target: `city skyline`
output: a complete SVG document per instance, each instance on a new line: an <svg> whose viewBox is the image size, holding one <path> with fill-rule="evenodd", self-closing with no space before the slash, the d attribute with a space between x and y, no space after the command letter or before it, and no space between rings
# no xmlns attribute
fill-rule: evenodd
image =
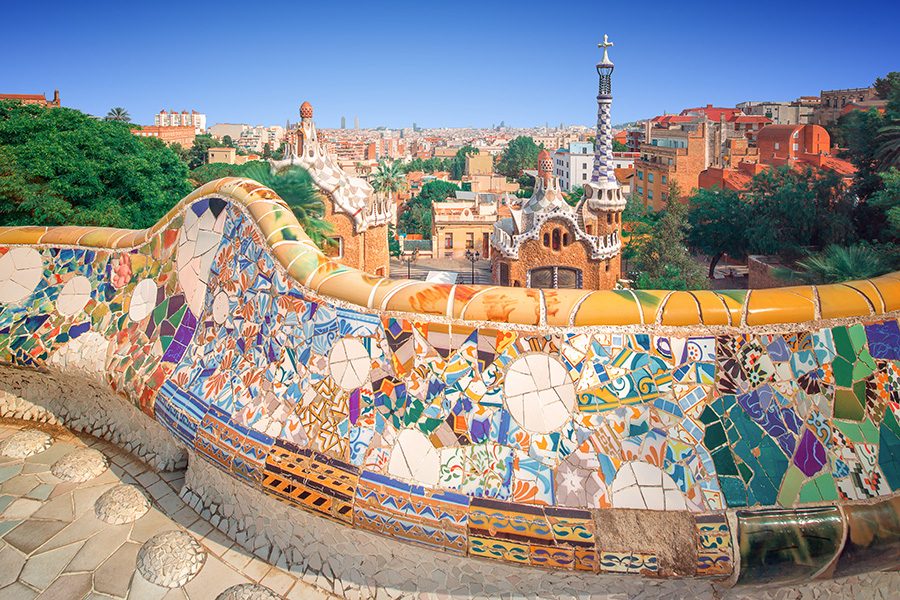
<svg viewBox="0 0 900 600"><path fill-rule="evenodd" d="M570 124L591 125L595 119L597 45L605 32L616 45L609 52L615 64L613 122L620 123L709 103L728 106L747 100L790 100L825 89L864 86L898 66L890 61L900 54L900 44L890 30L899 10L885 2L876 17L835 17L838 3L804 3L801 20L786 17L754 22L755 12L733 6L709 8L695 2L673 6L644 2L641 12L654 18L638 19L630 8L577 1L562 14L526 0L515 8L460 2L446 8L397 1L389 7L352 2L340 8L271 2L256 16L235 18L237 8L224 3L193 5L189 16L170 15L160 28L159 12L104 2L87 3L92 10L67 6L10 6L4 10L17 24L0 43L5 55L19 57L6 66L0 85L4 92L47 93L60 89L64 105L101 116L113 106L125 106L135 123L150 124L159 109L194 109L209 115L210 123L277 124L296 119L299 103L309 99L323 128L338 128L343 115L349 128L358 116L361 127L489 127L503 122L512 127ZM261 29L256 44L245 29L255 17L263 25L277 18L278 28ZM446 12L458 14L464 26L453 28Z"/></svg>

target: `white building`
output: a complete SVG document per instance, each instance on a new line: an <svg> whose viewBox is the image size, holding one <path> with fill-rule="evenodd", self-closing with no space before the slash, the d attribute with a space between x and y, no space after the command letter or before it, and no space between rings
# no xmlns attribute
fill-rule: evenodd
<svg viewBox="0 0 900 600"><path fill-rule="evenodd" d="M249 126L245 124L219 123L210 127L209 132L212 136L222 141L227 136L236 141Z"/></svg>
<svg viewBox="0 0 900 600"><path fill-rule="evenodd" d="M558 149L553 156L553 173L559 181L559 187L567 193L575 187L582 186L590 180L594 158L594 149L592 144L584 142L572 142L567 149Z"/></svg>
<svg viewBox="0 0 900 600"><path fill-rule="evenodd" d="M278 126L258 126L254 127L246 127L237 138L233 138L237 146L253 152L262 152L266 144L269 144L270 149L273 151L278 149L285 135L285 131L284 127Z"/></svg>
<svg viewBox="0 0 900 600"><path fill-rule="evenodd" d="M180 112L161 110L154 118L154 125L159 127L176 126L193 126L195 130L195 134L198 135L205 133L206 129L206 115L193 110L189 112L184 110Z"/></svg>

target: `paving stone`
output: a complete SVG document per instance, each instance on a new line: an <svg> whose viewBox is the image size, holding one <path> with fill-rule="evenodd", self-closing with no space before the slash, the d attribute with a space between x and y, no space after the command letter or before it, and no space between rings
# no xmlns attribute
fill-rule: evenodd
<svg viewBox="0 0 900 600"><path fill-rule="evenodd" d="M30 520L22 523L4 536L4 541L19 550L24 554L29 555L64 528L67 524L66 522L49 520L44 521Z"/></svg>
<svg viewBox="0 0 900 600"><path fill-rule="evenodd" d="M214 598L216 594L230 586L250 582L247 578L236 572L221 560L213 556L208 556L206 562L198 575L184 586L185 591L191 599Z"/></svg>
<svg viewBox="0 0 900 600"><path fill-rule="evenodd" d="M70 600L86 596L91 590L91 573L81 573L61 576L54 581L52 585L45 590L40 596L41 600Z"/></svg>
<svg viewBox="0 0 900 600"><path fill-rule="evenodd" d="M122 597L127 594L132 576L134 572L137 555L140 549L140 545L129 541L121 547L101 565L94 573L94 589L99 592Z"/></svg>
<svg viewBox="0 0 900 600"><path fill-rule="evenodd" d="M29 457L24 460L28 464L36 464L49 466L55 463L58 459L80 447L70 442L63 442L57 441L46 451Z"/></svg>
<svg viewBox="0 0 900 600"><path fill-rule="evenodd" d="M71 493L60 494L62 495L51 494L51 499L43 503L38 510L33 513L31 518L42 519L50 519L68 521L73 521L75 517L74 512Z"/></svg>
<svg viewBox="0 0 900 600"><path fill-rule="evenodd" d="M99 521L91 515L81 515L81 516L47 541L38 550L42 552L68 545L75 542L86 540L98 532L105 528L105 524Z"/></svg>
<svg viewBox="0 0 900 600"><path fill-rule="evenodd" d="M5 545L0 552L0 589L16 581L24 565L26 560L24 555L11 546Z"/></svg>
<svg viewBox="0 0 900 600"><path fill-rule="evenodd" d="M0 487L0 493L18 496L23 496L42 483L35 474L22 474L5 481Z"/></svg>
<svg viewBox="0 0 900 600"><path fill-rule="evenodd" d="M83 482L96 478L108 469L108 461L103 453L93 448L81 448L62 457L51 466L51 473L62 480L72 482Z"/></svg>
<svg viewBox="0 0 900 600"><path fill-rule="evenodd" d="M46 433L35 429L25 429L5 438L0 445L0 454L14 458L25 458L47 450L51 445L53 441L52 437Z"/></svg>
<svg viewBox="0 0 900 600"><path fill-rule="evenodd" d="M151 506L147 513L138 520L134 522L130 536L130 540L140 543L146 542L149 538L163 530L171 529L171 520L164 514L155 507Z"/></svg>
<svg viewBox="0 0 900 600"><path fill-rule="evenodd" d="M78 553L68 565L66 571L74 572L94 570L126 542L130 528L127 524L118 526L107 526L87 540Z"/></svg>
<svg viewBox="0 0 900 600"><path fill-rule="evenodd" d="M269 572L263 577L260 583L282 595L286 594L295 583L296 579L290 575L276 568L271 568Z"/></svg>
<svg viewBox="0 0 900 600"><path fill-rule="evenodd" d="M134 571L131 582L131 588L128 594L128 600L159 600L167 596L168 592L173 591L169 588L159 586L146 581L139 572Z"/></svg>
<svg viewBox="0 0 900 600"><path fill-rule="evenodd" d="M16 582L0 589L0 600L30 600L36 597L37 593L21 583Z"/></svg>
<svg viewBox="0 0 900 600"><path fill-rule="evenodd" d="M258 584L246 583L248 584L239 584L228 588L217 596L215 600L279 600L279 595L272 590Z"/></svg>
<svg viewBox="0 0 900 600"><path fill-rule="evenodd" d="M129 485L119 485L109 489L98 498L94 505L94 511L98 519L107 523L115 525L132 522L143 516L150 509L150 504L144 494L137 487Z"/></svg>
<svg viewBox="0 0 900 600"><path fill-rule="evenodd" d="M0 467L0 484L16 476L22 471L23 467L22 463L18 463L13 465L5 466Z"/></svg>
<svg viewBox="0 0 900 600"><path fill-rule="evenodd" d="M75 555L84 543L82 542L70 545L30 556L20 575L20 581L34 588L42 590L46 589L63 570L68 563Z"/></svg>
<svg viewBox="0 0 900 600"><path fill-rule="evenodd" d="M0 522L0 539L8 532L13 529L17 526L23 521L20 520L5 520ZM1 543L5 545L5 541Z"/></svg>
<svg viewBox="0 0 900 600"><path fill-rule="evenodd" d="M30 517L34 512L41 508L42 504L41 501L30 499L21 498L12 502L3 513L3 517L6 519L22 519Z"/></svg>
<svg viewBox="0 0 900 600"><path fill-rule="evenodd" d="M42 483L36 487L27 494L27 497L34 499L43 501L48 499L51 493L55 486L52 484Z"/></svg>

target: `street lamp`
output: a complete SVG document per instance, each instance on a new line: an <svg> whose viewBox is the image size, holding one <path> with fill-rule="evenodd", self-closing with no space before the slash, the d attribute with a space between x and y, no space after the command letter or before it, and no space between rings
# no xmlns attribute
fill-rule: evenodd
<svg viewBox="0 0 900 600"><path fill-rule="evenodd" d="M401 255L400 260L407 265L408 274L407 278L411 280L411 264L416 262L418 255L419 250L416 247L410 254L406 255Z"/></svg>
<svg viewBox="0 0 900 600"><path fill-rule="evenodd" d="M474 286L475 282L475 263L479 260L481 255L479 251L474 251L474 253L472 249L467 249L465 254L465 258L470 261L471 265L471 282Z"/></svg>

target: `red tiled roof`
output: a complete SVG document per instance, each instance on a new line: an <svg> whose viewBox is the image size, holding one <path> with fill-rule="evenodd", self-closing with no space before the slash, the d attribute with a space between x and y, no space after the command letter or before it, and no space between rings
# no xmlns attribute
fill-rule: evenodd
<svg viewBox="0 0 900 600"><path fill-rule="evenodd" d="M8 99L11 100L37 100L46 101L46 97L42 94L0 94L0 100Z"/></svg>
<svg viewBox="0 0 900 600"><path fill-rule="evenodd" d="M683 110L680 114L682 115L697 114L702 114L712 121L720 121L723 115L727 118L726 119L736 114L743 114L741 110L736 108L716 107L711 105L707 105L704 107L688 108Z"/></svg>
<svg viewBox="0 0 900 600"><path fill-rule="evenodd" d="M730 122L741 123L770 123L773 121L767 117L759 115L733 115L725 120Z"/></svg>

